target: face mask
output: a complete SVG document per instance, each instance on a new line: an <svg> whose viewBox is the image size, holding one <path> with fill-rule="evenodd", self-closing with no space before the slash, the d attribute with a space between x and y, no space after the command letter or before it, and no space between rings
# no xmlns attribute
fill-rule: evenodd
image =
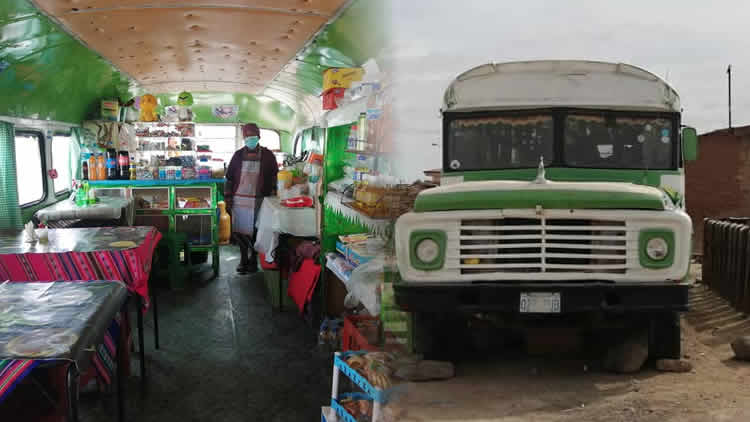
<svg viewBox="0 0 750 422"><path fill-rule="evenodd" d="M257 147L260 138L257 136L251 136L245 138L245 145L250 149L254 149Z"/></svg>

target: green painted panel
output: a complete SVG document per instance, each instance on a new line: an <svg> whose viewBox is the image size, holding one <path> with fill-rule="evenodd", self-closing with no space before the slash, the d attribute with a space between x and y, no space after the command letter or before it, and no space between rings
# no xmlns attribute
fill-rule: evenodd
<svg viewBox="0 0 750 422"><path fill-rule="evenodd" d="M98 116L100 99L105 98L130 98L131 81L99 56L59 29L57 25L43 15L27 0L5 0L0 3L0 115L46 119L75 123Z"/></svg>
<svg viewBox="0 0 750 422"><path fill-rule="evenodd" d="M546 209L631 209L664 210L664 205L661 196L657 194L641 193L633 193L575 190L520 190L516 191L493 191L450 193L426 194L418 196L415 205L415 212L502 209L515 209L534 208L539 205Z"/></svg>

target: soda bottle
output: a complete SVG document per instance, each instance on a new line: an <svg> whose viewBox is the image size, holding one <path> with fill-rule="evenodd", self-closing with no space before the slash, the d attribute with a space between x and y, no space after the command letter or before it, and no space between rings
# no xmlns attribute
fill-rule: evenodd
<svg viewBox="0 0 750 422"><path fill-rule="evenodd" d="M89 180L89 166L87 160L84 160L82 164L82 176L83 180Z"/></svg>
<svg viewBox="0 0 750 422"><path fill-rule="evenodd" d="M115 149L107 149L107 159L106 163L107 177L108 180L115 180L119 179L118 168L117 169L118 162L117 157L117 153Z"/></svg>
<svg viewBox="0 0 750 422"><path fill-rule="evenodd" d="M130 171L129 156L127 151L120 151L119 154L118 159L119 175L119 179L124 180L129 180L130 176Z"/></svg>
<svg viewBox="0 0 750 422"><path fill-rule="evenodd" d="M96 176L97 180L105 180L107 179L106 174L106 166L105 159L103 154L99 153L100 154L97 154Z"/></svg>

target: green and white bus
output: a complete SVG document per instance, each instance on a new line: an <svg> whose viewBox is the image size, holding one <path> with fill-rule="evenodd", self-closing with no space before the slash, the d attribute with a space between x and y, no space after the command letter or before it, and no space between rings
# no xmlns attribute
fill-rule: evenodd
<svg viewBox="0 0 750 422"><path fill-rule="evenodd" d="M445 331L445 317L460 315L493 315L492 321L519 322L581 317L586 323L624 321L626 326L650 328L651 357L680 357L679 312L688 309L687 278L690 263L692 224L685 210L684 161L697 158L696 130L682 126L679 95L667 82L647 71L627 64L586 61L529 61L481 65L458 76L446 90L443 107L443 169L440 187L420 193L414 211L401 217L396 224L396 248L400 278L394 286L398 305L413 313L413 338L416 351L427 352L435 347L436 331Z"/></svg>

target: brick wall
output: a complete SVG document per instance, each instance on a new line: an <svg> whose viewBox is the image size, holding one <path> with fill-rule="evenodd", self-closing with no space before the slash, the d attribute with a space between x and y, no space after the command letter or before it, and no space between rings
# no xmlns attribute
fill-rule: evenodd
<svg viewBox="0 0 750 422"><path fill-rule="evenodd" d="M687 209L693 221L695 233L694 242L694 252L702 252L703 222L704 217L730 217L750 216L750 125L732 130L724 129L699 136L699 157L697 161L686 163L686 191Z"/></svg>

